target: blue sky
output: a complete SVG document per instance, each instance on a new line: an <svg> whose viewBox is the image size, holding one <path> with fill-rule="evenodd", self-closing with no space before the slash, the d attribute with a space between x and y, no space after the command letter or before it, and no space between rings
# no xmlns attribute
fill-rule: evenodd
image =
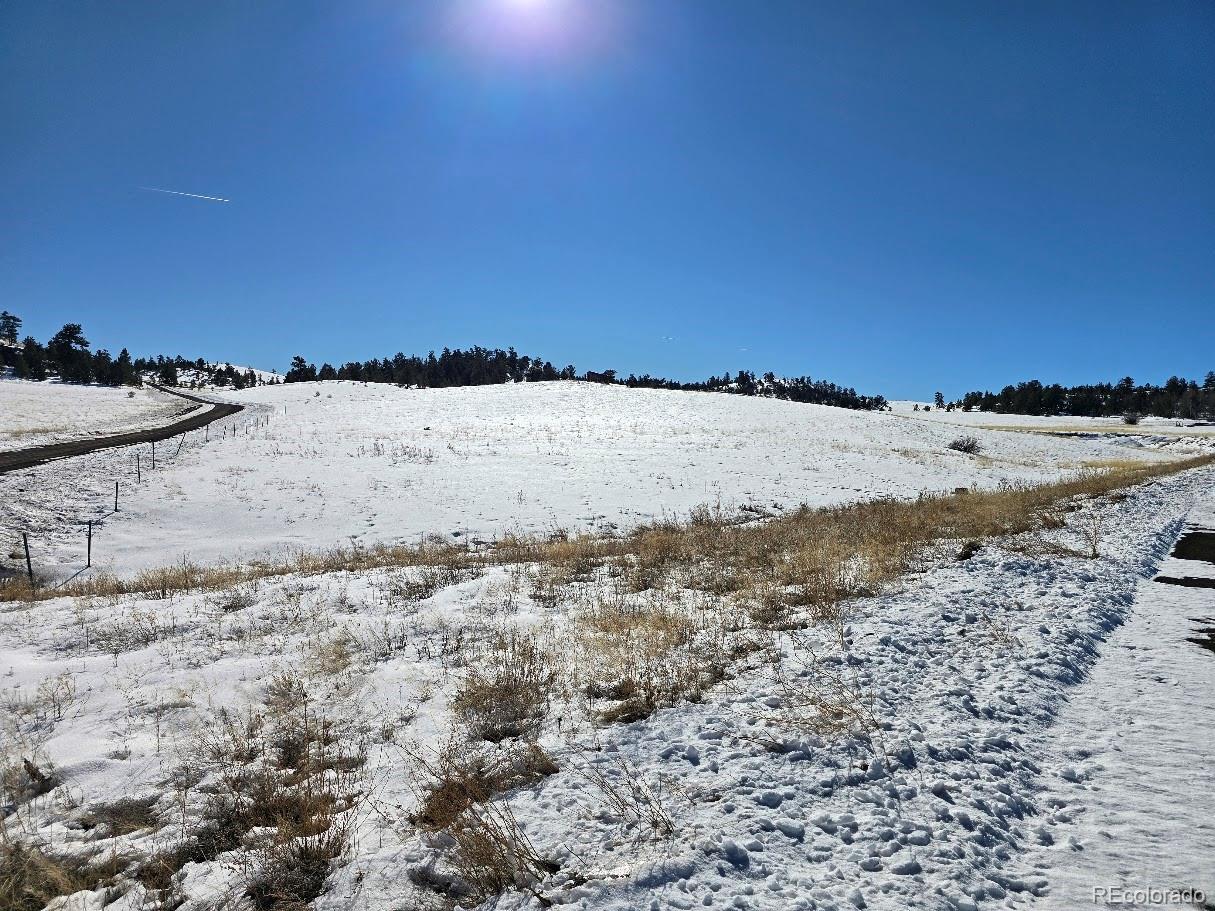
<svg viewBox="0 0 1215 911"><path fill-rule="evenodd" d="M954 394L1031 377L1074 382L1131 376L1152 381L1215 370L1215 3L809 3L804 0L379 0L226 2L11 2L0 4L0 302L43 339L66 321L80 321L96 346L219 358L283 369L296 351L319 363L474 344L515 347L565 363L690 379L745 368L824 377L892 397ZM227 204L139 190L152 186L231 199Z"/></svg>

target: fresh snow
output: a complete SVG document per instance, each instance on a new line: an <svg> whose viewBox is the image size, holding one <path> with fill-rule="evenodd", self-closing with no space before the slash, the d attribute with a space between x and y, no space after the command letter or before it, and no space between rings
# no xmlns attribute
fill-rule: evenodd
<svg viewBox="0 0 1215 911"><path fill-rule="evenodd" d="M206 562L341 545L416 541L426 534L487 540L508 530L613 531L706 505L771 514L806 503L817 506L883 496L906 497L964 486L1048 480L1087 464L1127 458L1164 458L1132 441L1104 442L974 430L986 449L977 458L947 449L955 428L893 415L722 394L642 390L564 382L422 390L349 382L286 384L208 395L246 405L247 410L224 424L158 445L158 470L150 471L150 447L111 450L0 477L0 516L10 536L26 530L34 543L41 570L68 576L84 565L83 521L95 519L94 566L120 572L189 559ZM114 481L120 482L120 512L112 514ZM136 484L136 452L142 452L142 483Z"/></svg>
<svg viewBox="0 0 1215 911"><path fill-rule="evenodd" d="M1098 434L1112 438L1138 439L1141 445L1173 443L1184 437L1189 445L1200 445L1215 449L1215 426L1207 422L1144 416L1137 425L1126 425L1120 417L1037 416L978 411L944 410L933 407L928 403L902 400L891 402L891 413L916 420L955 426L959 431L977 428L1016 430L1075 435Z"/></svg>
<svg viewBox="0 0 1215 911"><path fill-rule="evenodd" d="M148 388L135 389L61 383L56 381L37 382L4 377L0 381L0 452L153 427L171 422L175 417L196 407L186 400Z"/></svg>
<svg viewBox="0 0 1215 911"><path fill-rule="evenodd" d="M561 771L506 798L528 839L562 866L540 890L555 905L589 910L1087 908L1093 886L1206 888L1210 896L1215 805L1210 729L1215 656L1185 641L1194 618L1213 615L1211 591L1152 583L1154 574L1193 575L1208 568L1165 559L1184 524L1211 525L1215 468L1149 482L1123 496L1079 503L1073 526L987 545L965 562L943 550L894 591L853 602L843 652L815 632L776 635L697 704L683 704L629 725L592 726L578 695L554 693L553 717L541 741ZM958 428L947 423L721 395L620 389L564 383L426 391L331 383L255 389L228 396L249 406L233 423L158 449L158 470L134 486L129 451L111 451L0 477L7 529L27 522L50 569L64 575L80 568L77 520L91 509L103 515L115 475L123 479L122 511L106 518L94 543L104 564L122 572L189 554L206 560L339 543L412 540L427 532L489 537L511 527L611 530L706 503L773 513L797 505L1056 477L1093 462L1174 455L1141 442L974 430L987 449L979 459L945 449ZM54 765L65 784L21 810L22 829L60 847L150 851L175 843L175 827L100 842L79 827L80 804L159 794L158 810L173 820L177 801L201 806L201 791L175 792L169 783L200 767L197 733L215 729L220 708L239 715L262 702L273 674L302 673L317 709L364 743L366 801L350 855L335 867L318 911L381 911L431 907L424 883L443 845L406 824L419 788L406 754L440 747L460 669L452 648L475 648L504 629L558 636L570 621L568 604L537 602L513 569L495 567L410 604L393 593L409 570L269 580L228 593L37 602L0 612L0 752ZM825 738L798 724L790 689L818 653L868 697L879 728L876 753L854 737ZM668 838L625 823L587 782L596 772L611 781L627 776L654 792L676 825ZM185 867L183 911L212 907L242 882L239 856ZM1056 555L1086 545L1076 528L1102 528L1098 560ZM350 667L327 670L320 658L332 642L350 643ZM496 909L539 909L534 896L508 892ZM107 907L137 911L144 896L136 887ZM40 693L71 692L57 718ZM101 907L102 893L75 896L70 907Z"/></svg>

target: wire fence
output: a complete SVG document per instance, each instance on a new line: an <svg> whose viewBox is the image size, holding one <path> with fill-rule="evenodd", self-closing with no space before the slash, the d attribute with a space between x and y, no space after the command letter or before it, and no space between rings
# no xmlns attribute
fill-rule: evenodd
<svg viewBox="0 0 1215 911"><path fill-rule="evenodd" d="M73 579L93 567L94 541L112 517L121 512L125 501L160 469L175 464L183 452L196 451L212 443L222 443L250 438L269 427L277 409L265 409L235 421L227 415L201 427L166 439L95 452L128 453L127 459L112 462L119 473L113 479L112 501L109 492L105 494L104 506L89 511L82 517L62 523L59 529L36 529L28 526L20 528L20 549L13 556L24 561L24 573L31 588L43 584L37 573L37 559L40 539L60 553L63 545L78 534L84 538L84 564L67 579ZM54 589L68 580L47 583ZM9 579L20 574L19 570L9 574ZM66 531L76 527L77 532Z"/></svg>

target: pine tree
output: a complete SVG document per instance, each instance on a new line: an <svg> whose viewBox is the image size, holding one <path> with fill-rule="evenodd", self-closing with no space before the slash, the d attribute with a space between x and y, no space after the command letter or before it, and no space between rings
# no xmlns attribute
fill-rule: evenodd
<svg viewBox="0 0 1215 911"><path fill-rule="evenodd" d="M130 385L136 383L136 373L133 367L131 357L128 349L124 347L115 362L118 384L123 385Z"/></svg>
<svg viewBox="0 0 1215 911"><path fill-rule="evenodd" d="M16 345L22 321L19 317L5 310L0 312L0 340L11 345Z"/></svg>
<svg viewBox="0 0 1215 911"><path fill-rule="evenodd" d="M61 379L67 382L88 383L92 378L92 368L88 340L84 337L81 325L68 323L48 342L47 351L56 365Z"/></svg>

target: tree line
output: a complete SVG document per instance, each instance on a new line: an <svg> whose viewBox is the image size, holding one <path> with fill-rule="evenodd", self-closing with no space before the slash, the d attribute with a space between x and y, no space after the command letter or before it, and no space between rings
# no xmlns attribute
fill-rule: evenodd
<svg viewBox="0 0 1215 911"><path fill-rule="evenodd" d="M1050 416L1059 415L1102 417L1126 415L1151 415L1164 418L1195 419L1215 419L1215 371L1210 371L1201 383L1176 376L1170 378L1162 385L1138 384L1129 376L1115 383L1104 383L1066 387L1059 384L1043 385L1038 379L1006 386L998 393L976 391L967 393L959 402L963 409L1017 414Z"/></svg>
<svg viewBox="0 0 1215 911"><path fill-rule="evenodd" d="M426 357L408 356L399 352L393 356L361 362L348 362L337 368L325 362L319 369L299 355L295 356L284 378L286 382L345 380L393 384L423 388L486 385L516 382L576 379L575 368L571 365L558 370L551 362L518 353L513 347L506 350L475 347L465 350L444 348L438 356L432 350Z"/></svg>
<svg viewBox="0 0 1215 911"><path fill-rule="evenodd" d="M238 371L230 365L212 365L200 358L192 361L179 356L170 358L163 356L133 358L125 346L115 358L107 349L92 350L80 324L67 323L44 345L30 335L19 341L22 319L7 311L0 311L0 366L10 369L16 378L43 381L53 374L64 382L117 386L141 384L144 376L153 374L162 385L182 386L179 373L188 370L193 372L192 385L202 379L216 386L230 386L238 389L257 384L257 377L253 370Z"/></svg>
<svg viewBox="0 0 1215 911"><path fill-rule="evenodd" d="M776 398L804 403L827 405L858 410L885 410L888 401L882 396L867 396L858 394L855 389L823 380L814 380L807 376L778 378L771 370L759 377L753 372L742 369L732 377L728 370L722 377L712 376L701 382L681 382L644 375L640 377L631 374L622 383L630 388L657 388L688 391L706 391Z"/></svg>
<svg viewBox="0 0 1215 911"><path fill-rule="evenodd" d="M44 380L53 373L63 382L114 385L140 384L144 376L154 376L160 384L169 386L209 384L240 389L260 383L255 372L176 356L132 357L125 347L116 358L103 348L93 352L80 324L68 323L45 346L30 335L18 343L22 319L5 310L0 313L0 364L21 379ZM347 380L429 388L579 379L580 375L572 364L557 369L550 360L520 354L514 349L474 347L465 350L444 348L441 353L429 352L425 357L396 354L391 357L317 367L300 355L294 356L284 382ZM698 382L681 382L647 374L620 379L610 371L581 375L589 379L636 388L654 388L761 396L855 409L880 410L888 406L884 397L859 395L854 389L807 377L777 378L772 371L759 376L747 369Z"/></svg>
<svg viewBox="0 0 1215 911"><path fill-rule="evenodd" d="M700 382L683 382L647 375L619 379L614 371L580 374L572 364L558 369L548 360L519 354L515 349L490 349L476 346L466 350L445 348L438 356L432 350L424 357L401 354L362 362L347 362L338 367L324 362L319 369L300 354L295 356L285 376L285 382L344 380L386 383L422 388L429 388L576 379L583 378L635 388L656 388L687 391L704 391L769 397L855 409L880 410L888 406L885 397L859 395L854 389L808 377L778 378L770 371L761 377L745 369L732 376L729 372Z"/></svg>

